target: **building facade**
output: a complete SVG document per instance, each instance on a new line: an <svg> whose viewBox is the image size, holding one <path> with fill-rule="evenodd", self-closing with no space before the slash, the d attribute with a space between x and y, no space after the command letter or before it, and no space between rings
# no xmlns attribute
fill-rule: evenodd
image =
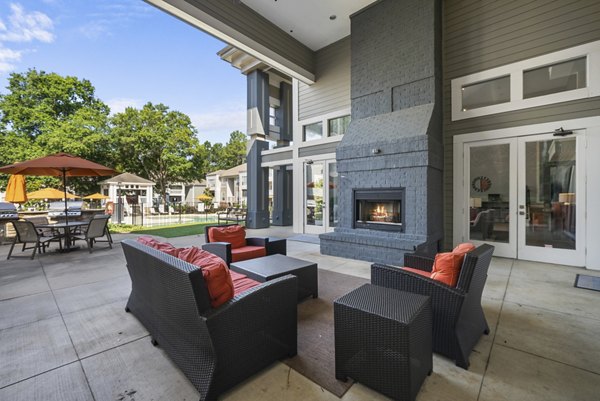
<svg viewBox="0 0 600 401"><path fill-rule="evenodd" d="M600 3L593 0L570 2L530 2L447 0L380 0L276 3L258 0L236 2L165 0L148 1L230 44L218 55L248 76L248 204L251 227L292 224L296 232L321 233L322 253L401 264L403 253L417 248L446 249L462 241L494 243L497 255L600 269L600 250L593 246L600 238L600 181L593 174L599 169L600 131ZM274 196L269 224L266 170L273 170Z"/></svg>

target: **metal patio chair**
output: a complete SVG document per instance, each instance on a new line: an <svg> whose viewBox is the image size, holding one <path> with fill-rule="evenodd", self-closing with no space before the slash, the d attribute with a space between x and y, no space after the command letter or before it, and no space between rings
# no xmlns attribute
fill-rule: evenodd
<svg viewBox="0 0 600 401"><path fill-rule="evenodd" d="M16 233L7 257L7 261L11 256L14 248L17 243L23 243L22 251L29 249L33 249L31 258L33 260L37 251L44 252L49 243L54 241L58 242L60 247L62 237L57 235L46 235L42 232L38 231L35 226L31 221L23 220L12 222ZM27 244L35 244L32 246L27 247Z"/></svg>

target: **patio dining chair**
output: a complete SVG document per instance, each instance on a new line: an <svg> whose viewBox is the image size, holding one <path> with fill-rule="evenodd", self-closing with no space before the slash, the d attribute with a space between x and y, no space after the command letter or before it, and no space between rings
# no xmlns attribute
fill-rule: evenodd
<svg viewBox="0 0 600 401"><path fill-rule="evenodd" d="M16 244L19 243L23 243L22 251L29 249L33 249L31 256L33 260L37 251L44 252L49 243L54 241L58 242L60 247L62 248L61 243L61 236L53 235L54 234L47 235L43 232L38 231L35 226L31 221L24 220L22 221L12 221L16 234L12 243L11 247L7 256L7 261L11 256ZM32 246L27 247L27 244L35 244Z"/></svg>
<svg viewBox="0 0 600 401"><path fill-rule="evenodd" d="M86 230L83 237L74 236L72 239L73 241L80 240L85 240L88 246L89 253L92 253L94 244L98 242L107 242L110 248L112 249L112 238L108 229L108 221L110 217L109 215L97 215L90 220ZM97 238L101 238L106 236L106 240L100 240Z"/></svg>

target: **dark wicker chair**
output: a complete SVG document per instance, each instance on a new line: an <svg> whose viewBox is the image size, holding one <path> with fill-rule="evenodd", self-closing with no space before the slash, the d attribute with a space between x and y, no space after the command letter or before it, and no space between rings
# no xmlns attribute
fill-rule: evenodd
<svg viewBox="0 0 600 401"><path fill-rule="evenodd" d="M225 225L211 225L205 226L205 244L202 245L202 249L212 253L220 257L230 266L232 259L231 244L226 242L210 242L209 237L209 230L213 227L220 227L235 226L239 224L227 224ZM280 254L286 255L287 250L286 243L286 239L282 239L271 237L247 237L246 240L247 245L265 247L266 249L266 256L279 253Z"/></svg>
<svg viewBox="0 0 600 401"><path fill-rule="evenodd" d="M456 365L465 369L469 368L469 356L473 348L479 340L482 334L489 334L489 328L481 304L481 298L493 252L495 247L485 244L466 254L456 287L452 288L441 282L395 267L379 264L373 264L371 268L371 284L430 296L433 310L433 351L449 357L456 361ZM413 254L406 254L404 260L404 266L431 272L434 259Z"/></svg>
<svg viewBox="0 0 600 401"><path fill-rule="evenodd" d="M124 240L122 244L132 282L132 291L126 307L148 330L153 344L160 345L200 393L201 400L216 400L219 395L280 358L296 355L297 349L297 277L289 275L263 283L235 297L218 308L212 310L201 269L181 260L131 240Z"/></svg>

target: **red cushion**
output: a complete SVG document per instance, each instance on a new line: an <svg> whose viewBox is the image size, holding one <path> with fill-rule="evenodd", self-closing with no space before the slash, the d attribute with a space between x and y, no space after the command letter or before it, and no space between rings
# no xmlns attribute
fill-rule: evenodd
<svg viewBox="0 0 600 401"><path fill-rule="evenodd" d="M245 227L237 225L231 225L233 226L213 227L209 228L208 236L209 238L209 242L224 242L231 243L231 248L233 249L243 247L246 245L246 239Z"/></svg>
<svg viewBox="0 0 600 401"><path fill-rule="evenodd" d="M235 262L252 259L266 256L266 248L258 246L245 246L237 248L231 250L232 256L232 262Z"/></svg>
<svg viewBox="0 0 600 401"><path fill-rule="evenodd" d="M173 256L178 257L179 248L175 248L171 243L161 242L152 237L148 236L141 236L137 238L137 241L145 245Z"/></svg>
<svg viewBox="0 0 600 401"><path fill-rule="evenodd" d="M465 255L464 254L471 251L475 249L475 245L474 245L470 243L460 243L451 251L454 253L461 254Z"/></svg>
<svg viewBox="0 0 600 401"><path fill-rule="evenodd" d="M209 293L211 305L214 309L218 307L234 297L234 286L231 278L229 274L229 270L226 264L222 259L215 255L196 247L180 248L179 258L202 269L203 276Z"/></svg>
<svg viewBox="0 0 600 401"><path fill-rule="evenodd" d="M464 254L459 254L451 252L444 253L438 253L435 258L432 270L430 277L453 287L457 285L458 278L464 257Z"/></svg>
<svg viewBox="0 0 600 401"><path fill-rule="evenodd" d="M409 271L413 273L417 274L430 278L431 274L431 272L421 270L413 268L407 267L402 267L403 270Z"/></svg>
<svg viewBox="0 0 600 401"><path fill-rule="evenodd" d="M254 287L259 285L260 283L252 279L251 279L244 275L231 270L230 271L230 276L233 282L234 290L234 295L238 295L245 291L246 291Z"/></svg>

